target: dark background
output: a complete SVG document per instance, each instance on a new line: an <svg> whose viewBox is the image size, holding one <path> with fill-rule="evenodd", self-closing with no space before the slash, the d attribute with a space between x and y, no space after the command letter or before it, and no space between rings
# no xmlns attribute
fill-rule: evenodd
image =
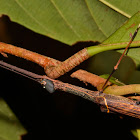
<svg viewBox="0 0 140 140"><path fill-rule="evenodd" d="M135 140L135 137L130 133L130 129L134 127L137 120L130 117L125 116L121 117L117 114L112 114L102 113L99 107L94 103L71 94L59 91L56 91L52 94L50 94L37 83L31 80L11 72L4 69L0 68L1 90L1 97L3 97L8 104L19 119L28 132L28 135L23 136L23 140L29 140L33 139L35 140L42 139L55 138L60 139L64 138L66 139L71 138L102 139ZM78 43L72 46L69 46L60 42L33 32L30 30L9 20L8 17L2 17L0 20L0 40L4 42L8 43L42 54L62 61L66 59L75 53L83 48L93 44L92 42L88 42ZM9 63L17 66L24 69L34 72L38 74L44 74L43 69L36 64L14 56L8 54L8 58L1 57L1 59ZM96 90L89 85L87 86L81 82L76 79L69 78L72 71L58 79L60 80L93 90ZM87 60L79 66L74 69L74 71L80 68L85 70L89 61Z"/></svg>

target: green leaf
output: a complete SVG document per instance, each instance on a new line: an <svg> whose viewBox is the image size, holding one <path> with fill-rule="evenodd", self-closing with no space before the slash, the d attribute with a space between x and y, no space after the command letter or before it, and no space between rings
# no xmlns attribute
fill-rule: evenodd
<svg viewBox="0 0 140 140"><path fill-rule="evenodd" d="M137 12L139 11L140 3L140 1L138 0L100 0L100 1L114 10L125 16L129 18Z"/></svg>
<svg viewBox="0 0 140 140"><path fill-rule="evenodd" d="M128 20L126 24L125 24L113 34L106 40L102 43L118 43L125 42L130 40L130 35L133 34L140 23L140 12L138 12L138 13L133 16L133 17ZM133 48L129 49L129 51L127 55L129 56L133 59L137 66L139 66L140 64L140 48ZM139 31L135 39L133 40L136 41L140 41L140 31ZM121 51L117 51L123 53L123 50L119 50ZM136 45L139 46L139 45L140 44Z"/></svg>
<svg viewBox="0 0 140 140"><path fill-rule="evenodd" d="M131 132L138 140L140 140L140 129L138 128L136 129L132 129Z"/></svg>
<svg viewBox="0 0 140 140"><path fill-rule="evenodd" d="M111 77L109 81L114 84L115 84L119 86L126 85L120 81L116 78L115 77ZM109 76L109 74L103 74L105 75L101 75L99 76L105 79L107 79Z"/></svg>
<svg viewBox="0 0 140 140"><path fill-rule="evenodd" d="M88 51L90 55L93 55L97 53L109 50L117 49L121 49L126 47L131 38L130 36L134 33L140 23L140 12L137 13L133 16L121 27L107 39L100 45L91 47L88 48ZM131 48L128 53L127 56L130 56L134 61L137 65L138 67L140 64L140 58L139 56L140 52L140 48ZM131 43L130 47L136 47L140 46L140 31L139 31L136 37L132 43ZM123 50L119 50L118 52L123 52Z"/></svg>
<svg viewBox="0 0 140 140"><path fill-rule="evenodd" d="M102 42L104 40L108 37L126 21L126 17L116 12L107 6L100 2L96 0L60 0L62 1L56 0L10 0L4 1L6 0L0 0L0 13L3 14L8 15L12 21L16 22L38 33L42 34L70 45L75 43L78 41L89 41L89 40Z"/></svg>
<svg viewBox="0 0 140 140"><path fill-rule="evenodd" d="M104 0L99 0L102 2L106 5L113 9L114 10L125 16L129 18L133 15L134 15L123 27L118 30L106 40L102 43L113 43L129 41L129 35L132 33L134 33L134 31L138 25L139 23L140 25L140 19L139 12L137 13L139 14L134 14L138 11L139 11L140 3L140 1L138 0L126 0L128 1L122 0ZM130 48L129 51L128 56L129 56L133 59L136 64L137 68L138 67L140 66L140 48ZM140 40L140 32L135 39L135 41ZM123 53L123 50L119 50L118 52Z"/></svg>
<svg viewBox="0 0 140 140"><path fill-rule="evenodd" d="M138 140L140 140L140 129L136 129L138 137Z"/></svg>
<svg viewBox="0 0 140 140"><path fill-rule="evenodd" d="M27 133L26 132L26 131L20 123L19 121L11 110L6 103L1 97L0 99L0 140L21 140L21 136Z"/></svg>
<svg viewBox="0 0 140 140"><path fill-rule="evenodd" d="M113 43L111 44L116 43L126 42L130 41L131 37L131 34L133 34L137 28L140 23L140 12L138 12L130 18L127 22L114 33L107 39L102 43L105 44L109 44ZM140 39L140 33L139 31L134 41L139 41Z"/></svg>

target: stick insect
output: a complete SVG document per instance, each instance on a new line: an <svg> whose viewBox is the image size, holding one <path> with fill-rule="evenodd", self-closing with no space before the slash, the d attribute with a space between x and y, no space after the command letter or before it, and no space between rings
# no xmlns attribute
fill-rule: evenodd
<svg viewBox="0 0 140 140"><path fill-rule="evenodd" d="M140 119L140 106L137 102L127 98L120 96L111 95L103 93L102 94L98 91L93 91L80 87L66 83L64 83L60 81L52 79L44 75L39 75L28 71L17 67L7 63L0 61L0 67L4 68L11 71L26 77L37 82L43 86L48 92L52 93L56 90L60 90L63 91L77 95L96 103L96 104L100 105L102 111L107 111L107 113L111 112L115 112L126 115L134 117Z"/></svg>

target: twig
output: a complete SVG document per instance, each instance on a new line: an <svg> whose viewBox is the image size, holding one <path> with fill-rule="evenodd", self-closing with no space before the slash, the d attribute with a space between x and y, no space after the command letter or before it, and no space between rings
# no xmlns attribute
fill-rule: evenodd
<svg viewBox="0 0 140 140"><path fill-rule="evenodd" d="M0 42L0 53L6 53L14 55L18 57L20 57L33 62L38 64L39 65L44 68L48 66L49 67L51 66L55 66L59 64L61 62L52 58L47 57L43 55L41 55L37 53L31 51L18 47L8 44Z"/></svg>
<svg viewBox="0 0 140 140"><path fill-rule="evenodd" d="M95 87L97 87L104 84L106 80L106 79L100 77L92 73L88 72L84 70L80 70L82 69L78 70L75 72L71 74L72 79L73 78L75 78L79 79L79 80L84 82L85 83L89 83ZM109 82L108 83L107 85L111 85L113 83Z"/></svg>

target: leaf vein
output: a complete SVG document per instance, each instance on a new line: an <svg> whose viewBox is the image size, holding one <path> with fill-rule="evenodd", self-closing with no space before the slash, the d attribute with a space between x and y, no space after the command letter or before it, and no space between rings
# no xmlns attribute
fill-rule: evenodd
<svg viewBox="0 0 140 140"><path fill-rule="evenodd" d="M20 7L31 19L34 19L32 20L36 22L34 23L36 23L43 28L46 32L51 32L49 31L48 31L46 27L44 25L40 24L40 22L30 14L31 13L27 11L27 8L26 10L18 0L14 0Z"/></svg>
<svg viewBox="0 0 140 140"><path fill-rule="evenodd" d="M101 2L114 10L128 18L132 17L131 16L131 15L128 14L115 6L108 2L104 0L98 0Z"/></svg>
<svg viewBox="0 0 140 140"><path fill-rule="evenodd" d="M104 32L100 26L99 27L99 23L98 25L97 22L90 9L87 3L87 0L84 0L86 4L90 14L96 24L98 28L98 30L100 30L106 38L107 37L108 37Z"/></svg>
<svg viewBox="0 0 140 140"><path fill-rule="evenodd" d="M54 6L62 18L65 22L67 26L71 29L78 38L81 38L80 35L76 32L77 31L73 29L73 27L67 20L57 6L53 0L50 0L51 2Z"/></svg>

